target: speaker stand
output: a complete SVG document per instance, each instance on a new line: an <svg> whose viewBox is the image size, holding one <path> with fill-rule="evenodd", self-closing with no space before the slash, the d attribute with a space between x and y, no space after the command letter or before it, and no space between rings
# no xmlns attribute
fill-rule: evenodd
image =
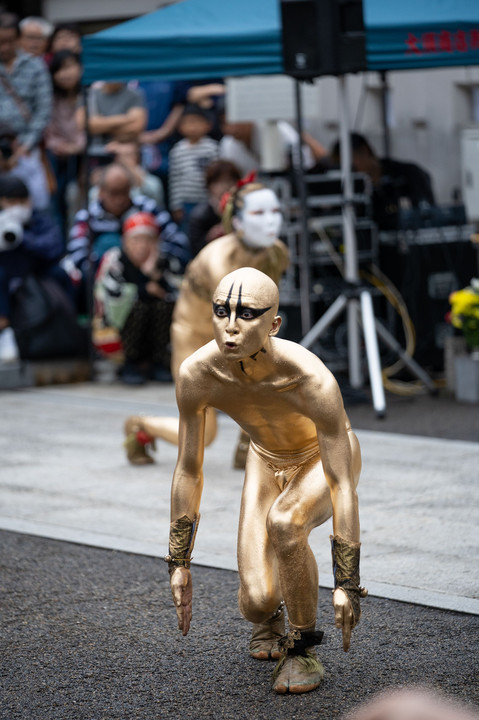
<svg viewBox="0 0 479 720"><path fill-rule="evenodd" d="M348 354L350 372L350 381L352 386L356 388L362 386L361 370L356 364L360 356L359 337L357 330L362 329L366 349L370 383L374 410L378 417L385 417L386 408L377 341L377 335L392 350L401 358L405 365L433 394L437 394L437 389L433 381L420 365L412 358L406 352L397 341L374 315L371 293L366 287L358 285L346 285L344 290L300 342L303 347L310 348L345 309L347 311L348 331ZM355 323L352 329L350 323Z"/></svg>
<svg viewBox="0 0 479 720"><path fill-rule="evenodd" d="M341 75L338 79L338 93L340 126L341 170L343 181L343 195L342 220L345 251L345 272L346 290L340 294L326 312L306 334L300 344L309 349L315 341L345 309L347 314L349 378L352 388L360 388L363 383L361 367L360 336L359 332L361 327L365 343L373 406L378 417L385 417L386 406L377 338L378 333L389 346L398 353L411 371L431 390L436 391L434 384L422 368L404 352L396 341L374 316L373 306L370 291L360 285L355 226L355 214L352 201L353 191L351 170L352 158L346 97L345 77Z"/></svg>

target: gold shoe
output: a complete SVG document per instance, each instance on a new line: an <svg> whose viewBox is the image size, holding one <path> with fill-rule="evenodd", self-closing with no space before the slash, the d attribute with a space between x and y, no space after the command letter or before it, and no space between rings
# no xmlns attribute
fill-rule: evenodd
<svg viewBox="0 0 479 720"><path fill-rule="evenodd" d="M155 449L155 439L147 433L142 426L142 420L140 416L129 416L125 422L124 429L126 437L123 444L126 450L127 458L131 464L138 465L154 464L154 459L148 452L148 448Z"/></svg>
<svg viewBox="0 0 479 720"><path fill-rule="evenodd" d="M285 633L285 622L283 605L281 604L275 614L263 623L253 624L253 630L251 640L249 646L249 655L255 659L262 660L278 659L282 657L284 653L278 648L278 642Z"/></svg>
<svg viewBox="0 0 479 720"><path fill-rule="evenodd" d="M284 694L288 693L296 694L310 692L319 686L324 676L324 668L312 650L306 650L304 655L285 655L279 661L273 672L273 680L272 687L275 692L279 694Z"/></svg>

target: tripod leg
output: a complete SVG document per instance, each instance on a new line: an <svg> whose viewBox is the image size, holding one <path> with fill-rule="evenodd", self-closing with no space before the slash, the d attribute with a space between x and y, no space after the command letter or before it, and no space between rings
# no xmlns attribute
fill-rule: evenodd
<svg viewBox="0 0 479 720"><path fill-rule="evenodd" d="M367 289L360 292L361 314L362 324L367 356L368 368L374 408L378 417L384 417L386 409L384 390L382 379L378 345L377 340L374 314L371 296Z"/></svg>
<svg viewBox="0 0 479 720"><path fill-rule="evenodd" d="M425 386L433 394L437 394L437 388L434 382L426 372L414 359L410 357L394 337L389 332L379 320L375 319L375 324L377 333L382 340L402 359L405 365Z"/></svg>
<svg viewBox="0 0 479 720"><path fill-rule="evenodd" d="M323 333L342 311L348 302L346 297L344 295L340 295L303 338L300 343L304 348L310 348L316 340Z"/></svg>
<svg viewBox="0 0 479 720"><path fill-rule="evenodd" d="M360 335L359 314L359 304L357 300L351 298L348 300L347 315L348 351L349 375L350 383L353 388L359 388L363 386L363 377L361 369Z"/></svg>

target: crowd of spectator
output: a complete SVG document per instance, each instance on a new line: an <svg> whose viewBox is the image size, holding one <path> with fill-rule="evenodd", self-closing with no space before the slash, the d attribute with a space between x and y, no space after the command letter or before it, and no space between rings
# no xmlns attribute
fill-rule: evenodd
<svg viewBox="0 0 479 720"><path fill-rule="evenodd" d="M235 128L238 138L231 135L224 118L224 84L221 79L207 83L156 81L146 82L97 82L85 92L82 88L82 33L77 25L65 23L53 25L42 17L19 18L13 13L1 12L0 25L0 365L24 357L25 348L18 345L17 318L25 316L26 286L47 298L47 283L55 283L60 297L73 317L93 319L93 333L98 351L109 353L101 339L116 332L115 358L121 358L120 378L133 383L130 359L150 361L152 379L169 380L169 325L172 309L187 263L206 243L222 234L220 196L239 180L241 175L257 166L257 159L248 144L248 127ZM112 308L123 307L122 322L111 327ZM44 350L54 357L59 351L55 343Z"/></svg>
<svg viewBox="0 0 479 720"><path fill-rule="evenodd" d="M161 81L97 82L87 89L82 88L82 35L78 26L64 22L55 26L40 17L19 18L3 11L0 15L0 185L5 189L0 208L0 339L0 365L23 356L16 344L15 309L26 295L19 290L28 277L41 275L36 260L22 265L26 270L13 271L21 256L33 253L31 239L19 250L23 237L36 232L32 218L39 214L50 222L59 247L48 268L48 282L56 282L72 314L90 320L95 316L95 275L108 279L129 256L123 241L125 224L133 214L147 213L156 220L158 255L155 277L160 273L171 303L180 286L187 264L210 241L224 234L220 205L222 195L260 165L255 147L255 123L228 123L225 111L225 84L220 78L209 82ZM374 188L374 206L380 228L398 216L389 211L398 207L397 196L409 195L412 205L435 202L427 174L415 165L378 159L364 138L353 134L353 168L369 174ZM305 170L322 171L339 165L339 144L330 153L313 137L303 132L302 151L306 156ZM13 234L8 232L13 194L6 186L15 179L21 181L20 226ZM300 145L298 133L288 123L277 123L293 164ZM114 248L124 253L108 272L100 271L103 255ZM103 313L100 332L109 334ZM126 383L131 376L126 370L122 375ZM48 352L59 352L54 343ZM123 346L117 357L126 357Z"/></svg>

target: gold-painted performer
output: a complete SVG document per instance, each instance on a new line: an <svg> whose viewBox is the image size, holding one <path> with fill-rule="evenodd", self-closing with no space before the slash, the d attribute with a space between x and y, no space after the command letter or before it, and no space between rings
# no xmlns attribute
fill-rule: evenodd
<svg viewBox="0 0 479 720"><path fill-rule="evenodd" d="M259 182L251 181L244 183L240 181L229 197L223 216L223 224L228 234L207 244L188 266L174 310L170 336L172 347L172 373L175 378L182 361L213 338L213 330L211 318L211 304L213 292L224 275L239 267L250 266L259 269L278 283L289 263L288 247L278 238L282 221L281 207L276 194ZM178 441L178 419L174 417L142 416L131 416L125 421L126 450L129 461L140 466L154 461L148 450L154 446L157 438L176 445ZM217 430L215 410L210 410L207 414L205 441L207 446L214 440ZM243 435L236 451L235 466L244 467L244 458L249 440Z"/></svg>
<svg viewBox="0 0 479 720"><path fill-rule="evenodd" d="M249 652L254 659L279 659L273 675L273 689L278 693L302 693L316 688L324 672L311 647L320 642L322 634L315 629L318 589L318 568L307 539L312 529L333 516L332 552L335 589L333 599L336 626L342 629L344 651L349 649L351 631L360 618L360 597L367 593L359 585L359 521L356 489L361 467L360 447L347 418L338 384L319 358L298 344L275 337L280 327L278 288L270 278L253 268L241 268L223 277L213 295L214 339L183 362L177 377L177 398L180 415L179 455L172 483L169 552L165 559L169 564L171 588L181 632L187 635L192 615L192 579L189 567L198 521L203 482L204 438L208 408L215 408L230 415L250 437L240 515L237 553L240 582L239 607L245 618L254 624ZM285 634L284 605L288 613L289 632Z"/></svg>

